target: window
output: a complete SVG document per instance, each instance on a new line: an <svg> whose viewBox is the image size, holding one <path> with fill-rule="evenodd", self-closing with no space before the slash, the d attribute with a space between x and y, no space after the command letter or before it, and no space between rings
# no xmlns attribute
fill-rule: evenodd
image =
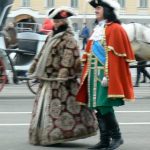
<svg viewBox="0 0 150 150"><path fill-rule="evenodd" d="M122 9L123 8L125 7L125 0L118 0L119 3Z"/></svg>
<svg viewBox="0 0 150 150"><path fill-rule="evenodd" d="M71 7L76 8L78 7L78 0L71 0Z"/></svg>
<svg viewBox="0 0 150 150"><path fill-rule="evenodd" d="M143 8L147 8L148 6L148 0L140 0L139 5L139 7Z"/></svg>
<svg viewBox="0 0 150 150"><path fill-rule="evenodd" d="M53 7L54 7L54 0L46 0L46 7L50 8Z"/></svg>
<svg viewBox="0 0 150 150"><path fill-rule="evenodd" d="M30 7L30 0L22 0L22 7Z"/></svg>

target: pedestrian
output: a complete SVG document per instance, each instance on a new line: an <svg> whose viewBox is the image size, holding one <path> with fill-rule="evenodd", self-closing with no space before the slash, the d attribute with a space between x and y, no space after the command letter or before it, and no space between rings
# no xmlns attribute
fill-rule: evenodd
<svg viewBox="0 0 150 150"><path fill-rule="evenodd" d="M15 23L13 22L9 22L6 26L2 32L2 33L4 36L4 37L6 48L13 49L18 48L17 32L15 25Z"/></svg>
<svg viewBox="0 0 150 150"><path fill-rule="evenodd" d="M133 84L132 86L131 75L129 68L129 62L133 62L135 58L128 38L126 33L120 24L117 13L119 9L119 3L113 0L90 0L89 3L91 6L95 8L96 20L97 25L96 25L92 34L87 43L86 49L83 55L83 59L82 60L84 64L83 70L81 78L81 82L79 90L77 96L77 100L79 103L86 104L92 109L96 110L97 112L96 114L99 125L100 133L100 142L94 146L88 149L101 149L113 150L123 144L123 140L119 126L119 125L116 119L113 107L116 106L121 106L125 104L124 100L130 101L134 101Z"/></svg>
<svg viewBox="0 0 150 150"><path fill-rule="evenodd" d="M146 76L149 80L150 79L150 75L148 71L146 70L145 66L147 62L148 61L143 60L145 61L138 61L137 66L137 72L136 81L134 87L139 87L139 83L141 75L142 72L143 74L143 79L142 83L145 83L146 81Z"/></svg>
<svg viewBox="0 0 150 150"><path fill-rule="evenodd" d="M40 82L39 88L37 92L34 104L29 132L29 138L31 144L40 145L50 145L64 142L88 137L96 134L97 128L97 121L95 116L93 112L88 107L79 105L76 100L76 96L78 88L79 88L78 77L81 73L81 67L80 62L79 49L69 22L67 17L73 16L74 12L67 7L61 7L56 9L52 9L49 13L49 18L53 19L54 23L54 27L52 36L49 35L43 48L39 55L35 58L33 63L29 71L30 74L29 77L38 78Z"/></svg>
<svg viewBox="0 0 150 150"><path fill-rule="evenodd" d="M86 23L84 23L83 26L80 36L82 39L82 50L86 49L85 48L85 46L90 35L90 31L89 28L88 28Z"/></svg>
<svg viewBox="0 0 150 150"><path fill-rule="evenodd" d="M43 34L48 34L50 31L51 33L51 31L53 28L54 24L52 19L48 18L47 17L44 21L40 30L38 33Z"/></svg>

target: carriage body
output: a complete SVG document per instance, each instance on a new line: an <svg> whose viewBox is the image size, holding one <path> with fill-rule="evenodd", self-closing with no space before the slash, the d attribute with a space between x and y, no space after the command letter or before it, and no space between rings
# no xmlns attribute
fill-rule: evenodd
<svg viewBox="0 0 150 150"><path fill-rule="evenodd" d="M22 79L26 79L26 73L30 67L33 59L40 51L42 48L42 47L44 44L47 37L47 35L44 35L33 32L25 31L26 32L21 32L17 34L18 46L18 48L13 50L12 49L8 52L15 53L11 58L12 61L13 59L13 65L15 72L18 77L18 79L21 79L20 75L21 77L22 75Z"/></svg>
<svg viewBox="0 0 150 150"><path fill-rule="evenodd" d="M30 30L31 31L26 31L25 29L25 31L17 33L17 39L18 47L15 49L10 49L6 48L4 38L2 35L0 38L0 46L1 44L0 53L0 58L3 63L5 70L3 74L5 74L5 80L7 80L8 83L19 83L19 81L26 80L28 80L27 74L26 74L32 63L32 61L37 54L38 56L38 54L42 48L42 47L44 44L47 37L47 35L37 33ZM6 81L3 81L3 84L6 82ZM3 87L5 85L0 85Z"/></svg>
<svg viewBox="0 0 150 150"><path fill-rule="evenodd" d="M32 28L28 28L28 29L21 26L21 28L18 28L17 33L17 47L13 48L7 46L9 45L6 45L5 36L2 31L8 14L13 2L13 0L8 0L2 1L4 0L0 1L0 12L1 10L0 19L0 92L4 86L6 82L11 83L18 83L18 81L23 80L28 80L26 73L30 67L31 64L33 59L39 52L42 48L43 44L44 44L47 37L47 35L37 33L39 25L35 23L36 24L25 24L25 26L32 26ZM2 6L1 4L2 2Z"/></svg>
<svg viewBox="0 0 150 150"><path fill-rule="evenodd" d="M8 57L7 58L7 53L5 51L5 47L6 49L5 45L4 36L1 31L2 31L6 20L8 14L12 5L14 0L1 0L0 3L0 92L4 86L6 82L7 76L7 70L9 71L11 68Z"/></svg>

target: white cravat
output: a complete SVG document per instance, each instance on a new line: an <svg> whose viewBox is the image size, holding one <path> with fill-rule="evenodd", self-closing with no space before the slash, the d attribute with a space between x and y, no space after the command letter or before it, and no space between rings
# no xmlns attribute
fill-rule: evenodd
<svg viewBox="0 0 150 150"><path fill-rule="evenodd" d="M104 35L104 29L106 22L106 20L103 20L99 22L97 26L96 24L96 28L95 26L94 31L90 38L90 40L98 41L102 39L103 39Z"/></svg>

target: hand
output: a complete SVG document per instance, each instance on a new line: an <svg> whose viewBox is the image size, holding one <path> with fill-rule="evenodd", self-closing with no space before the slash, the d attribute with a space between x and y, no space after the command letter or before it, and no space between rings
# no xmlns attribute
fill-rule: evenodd
<svg viewBox="0 0 150 150"><path fill-rule="evenodd" d="M105 77L104 76L101 82L101 85L104 87L108 87L108 79Z"/></svg>
<svg viewBox="0 0 150 150"><path fill-rule="evenodd" d="M77 83L81 84L79 83L81 83L81 79L79 78L77 78Z"/></svg>

